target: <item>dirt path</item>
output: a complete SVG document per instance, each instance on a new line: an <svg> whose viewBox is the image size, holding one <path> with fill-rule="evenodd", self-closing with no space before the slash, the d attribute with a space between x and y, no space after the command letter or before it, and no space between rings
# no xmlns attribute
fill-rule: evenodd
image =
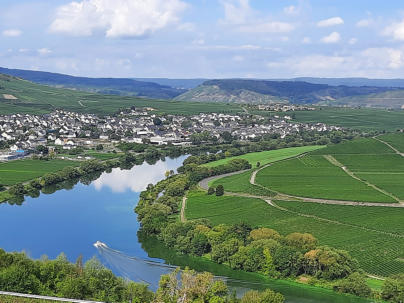
<svg viewBox="0 0 404 303"><path fill-rule="evenodd" d="M204 179L200 181L198 185L203 189L208 190L210 181L226 177L238 174L240 174L251 170L247 169L247 170L243 170L229 173L221 175L209 177Z"/></svg>
<svg viewBox="0 0 404 303"><path fill-rule="evenodd" d="M391 193L388 192L365 180L362 179L357 176L341 163L331 155L324 155L324 158L327 160L332 164L340 168L348 175L354 179L365 184L370 187L371 187L375 190L385 195L390 197L399 203L404 203L400 199Z"/></svg>
<svg viewBox="0 0 404 303"><path fill-rule="evenodd" d="M395 153L403 157L404 157L404 153L401 152L390 144L388 142L384 141L376 136L377 137L372 137L376 140L386 145L394 151L395 151Z"/></svg>
<svg viewBox="0 0 404 303"><path fill-rule="evenodd" d="M180 215L181 222L186 222L185 211L187 199L186 192L182 200L182 205Z"/></svg>

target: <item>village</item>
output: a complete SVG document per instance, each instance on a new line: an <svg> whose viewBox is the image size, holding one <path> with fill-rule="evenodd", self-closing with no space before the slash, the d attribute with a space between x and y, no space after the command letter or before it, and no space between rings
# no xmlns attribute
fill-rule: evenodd
<svg viewBox="0 0 404 303"><path fill-rule="evenodd" d="M133 143L145 143L159 145L173 145L186 146L192 144L192 135L197 133L208 132L210 136L220 139L223 133L227 132L241 141L250 140L266 134L278 133L281 137L304 130L320 132L336 130L341 128L318 123L313 125L293 122L290 116L267 118L260 116L254 116L252 120L249 114L240 114L202 113L194 116L164 115L156 114L152 108L133 108L112 116L100 117L96 115L57 110L49 114L40 115L22 114L4 115L0 116L0 145L1 149L0 160L10 160L24 157L28 155L39 146L44 146L50 149L58 148L66 151L81 147L85 149L94 149L98 146L112 146L120 142Z"/></svg>

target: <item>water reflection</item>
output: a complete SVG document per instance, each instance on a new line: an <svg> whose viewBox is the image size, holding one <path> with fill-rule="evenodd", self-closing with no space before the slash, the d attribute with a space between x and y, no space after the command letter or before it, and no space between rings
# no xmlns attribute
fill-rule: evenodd
<svg viewBox="0 0 404 303"><path fill-rule="evenodd" d="M96 180L92 184L98 191L105 187L110 189L115 193L122 193L128 190L135 192L139 192L145 189L149 183L155 184L160 180L166 171L174 169L181 165L186 156L184 156L173 160L165 161L160 160L153 165L146 163L139 166L136 166L129 170L123 170L119 168L115 168L109 173L104 173Z"/></svg>

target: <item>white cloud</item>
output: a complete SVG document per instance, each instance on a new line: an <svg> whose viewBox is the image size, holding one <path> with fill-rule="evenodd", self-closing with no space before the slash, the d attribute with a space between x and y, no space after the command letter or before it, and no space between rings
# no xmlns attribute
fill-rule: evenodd
<svg viewBox="0 0 404 303"><path fill-rule="evenodd" d="M237 56L233 56L232 60L236 62L240 62L244 61L244 57L239 55L235 55Z"/></svg>
<svg viewBox="0 0 404 303"><path fill-rule="evenodd" d="M38 52L41 56L45 56L53 52L49 49L47 48L42 48L37 50Z"/></svg>
<svg viewBox="0 0 404 303"><path fill-rule="evenodd" d="M319 21L317 24L318 27L327 27L339 25L344 24L344 20L340 17L335 17L331 18Z"/></svg>
<svg viewBox="0 0 404 303"><path fill-rule="evenodd" d="M296 6L292 5L288 6L284 8L284 12L289 15L297 15L299 14L299 10Z"/></svg>
<svg viewBox="0 0 404 303"><path fill-rule="evenodd" d="M242 24L246 22L253 15L253 11L250 6L249 4L249 0L229 0L225 1L222 1L222 5L224 6L225 17L224 22L230 24Z"/></svg>
<svg viewBox="0 0 404 303"><path fill-rule="evenodd" d="M195 39L197 40L193 40L192 43L192 44L197 45L203 45L205 44L205 40L203 39Z"/></svg>
<svg viewBox="0 0 404 303"><path fill-rule="evenodd" d="M283 22L265 22L267 23L246 24L239 27L240 32L251 33L285 33L290 32L294 30L294 26L291 24Z"/></svg>
<svg viewBox="0 0 404 303"><path fill-rule="evenodd" d="M391 24L391 25L387 27L384 31L385 35L391 36L396 40L404 41L404 20L403 20L400 22Z"/></svg>
<svg viewBox="0 0 404 303"><path fill-rule="evenodd" d="M235 26L235 29L241 32L248 33L285 33L294 30L294 25L289 23L272 20L270 18L261 16L258 11L253 10L250 6L249 0L222 0L221 2L224 8L225 18L221 22L222 24Z"/></svg>
<svg viewBox="0 0 404 303"><path fill-rule="evenodd" d="M302 39L302 43L305 44L310 44L311 42L311 38L309 37L305 37Z"/></svg>
<svg viewBox="0 0 404 303"><path fill-rule="evenodd" d="M97 32L101 32L107 37L115 38L120 37L142 38L179 21L179 16L185 9L187 5L180 0L83 0L78 2L74 1L57 9L56 17L50 27L51 32L59 33L63 33L75 36L89 36Z"/></svg>
<svg viewBox="0 0 404 303"><path fill-rule="evenodd" d="M3 31L2 30L2 35L6 37L17 37L21 36L22 32L21 30L17 29L8 29Z"/></svg>
<svg viewBox="0 0 404 303"><path fill-rule="evenodd" d="M352 38L349 40L349 44L352 45L356 44L358 40L357 38Z"/></svg>
<svg viewBox="0 0 404 303"><path fill-rule="evenodd" d="M363 19L359 21L356 24L357 27L369 27L373 22L373 20L369 19Z"/></svg>
<svg viewBox="0 0 404 303"><path fill-rule="evenodd" d="M401 49L385 48L369 48L362 52L361 54L365 61L367 66L375 68L383 68L387 67L391 69L398 69L404 67L404 54Z"/></svg>
<svg viewBox="0 0 404 303"><path fill-rule="evenodd" d="M340 41L341 37L339 33L337 32L333 32L327 36L323 37L321 40L321 42L328 44L336 43Z"/></svg>

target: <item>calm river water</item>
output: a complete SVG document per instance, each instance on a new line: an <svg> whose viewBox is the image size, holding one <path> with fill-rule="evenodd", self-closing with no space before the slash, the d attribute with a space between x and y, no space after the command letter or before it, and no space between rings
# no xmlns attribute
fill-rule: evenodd
<svg viewBox="0 0 404 303"><path fill-rule="evenodd" d="M175 265L187 265L198 270L206 270L211 271L216 275L226 276L246 281L237 281L229 280L228 284L240 288L262 288L261 283L249 274L241 274L210 263L204 262L194 258L185 256L179 256L163 247L154 240L142 240L143 244L139 241L137 234L140 225L136 219L136 215L133 210L139 198L139 194L150 183L155 183L162 179L167 170L174 170L180 166L186 156L159 162L153 165L145 164L136 166L129 170L113 169L111 173L104 173L89 185L79 183L70 190L59 190L52 194L43 194L38 198L29 198L21 205L0 204L0 247L7 251L24 251L33 258L39 258L43 255L54 258L63 252L67 255L68 259L74 262L79 255L83 255L85 260L97 255L106 266L112 266L104 256L99 255L97 249L92 245L97 241L102 241L112 248L121 251L126 255L144 259L154 257L156 261L169 263ZM351 297L339 295L328 291L302 286L280 281L275 281L265 285L286 295L287 302L305 303L314 302L346 303L351 302L359 303L368 301ZM146 275L152 284L157 283L160 275L154 270L150 270L146 267L142 267L144 272L138 269L137 276ZM118 274L116 268L112 268Z"/></svg>

